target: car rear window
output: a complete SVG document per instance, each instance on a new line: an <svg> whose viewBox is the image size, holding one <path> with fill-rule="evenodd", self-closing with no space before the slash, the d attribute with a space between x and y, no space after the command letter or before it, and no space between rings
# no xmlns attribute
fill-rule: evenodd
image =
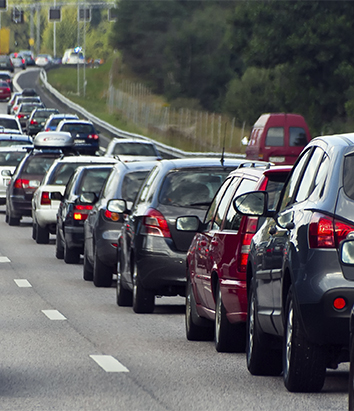
<svg viewBox="0 0 354 411"><path fill-rule="evenodd" d="M44 175L48 170L54 161L56 157L52 156L53 157L48 157L44 156L40 155L42 156L31 156L27 159L23 169L22 172L24 174L33 174Z"/></svg>
<svg viewBox="0 0 354 411"><path fill-rule="evenodd" d="M0 126L5 128L8 129L14 129L18 130L19 129L17 121L13 119L1 119L0 117Z"/></svg>
<svg viewBox="0 0 354 411"><path fill-rule="evenodd" d="M22 140L13 139L9 140L0 140L0 147L5 147L19 145L23 146L24 145L30 145L31 147L32 143L28 140Z"/></svg>
<svg viewBox="0 0 354 411"><path fill-rule="evenodd" d="M156 156L156 153L153 146L151 144L131 143L117 143L114 148L113 153L113 154L118 155L131 155L152 156Z"/></svg>
<svg viewBox="0 0 354 411"><path fill-rule="evenodd" d="M104 169L89 169L85 170L82 177L80 182L79 187L77 187L77 194L79 195L86 192L93 192L99 194L107 178L110 173L111 169L106 168Z"/></svg>
<svg viewBox="0 0 354 411"><path fill-rule="evenodd" d="M7 88L9 87L6 81L0 80L0 87Z"/></svg>
<svg viewBox="0 0 354 411"><path fill-rule="evenodd" d="M306 146L307 144L307 139L306 132L303 128L299 127L290 127L289 130L289 145L292 146Z"/></svg>
<svg viewBox="0 0 354 411"><path fill-rule="evenodd" d="M354 200L354 175L353 171L354 163L354 154L349 156L345 157L344 166L344 172L343 176L344 182L344 190L347 196L352 199Z"/></svg>
<svg viewBox="0 0 354 411"><path fill-rule="evenodd" d="M137 172L133 172L126 175L123 180L122 185L122 199L123 197L126 201L130 201L132 202L136 199L135 198L138 193L141 186L147 176L149 172L150 171L141 171Z"/></svg>
<svg viewBox="0 0 354 411"><path fill-rule="evenodd" d="M94 129L92 125L86 124L64 124L62 128L61 127L61 131L67 131L73 133L91 134L94 133Z"/></svg>
<svg viewBox="0 0 354 411"><path fill-rule="evenodd" d="M19 163L27 153L25 151L23 152L18 152L14 151L16 152L1 152L0 155L0 166L17 166Z"/></svg>
<svg viewBox="0 0 354 411"><path fill-rule="evenodd" d="M200 170L191 170L175 171L171 172L166 176L160 192L159 199L161 204L174 206L206 209L211 202L216 192L232 169L226 169L222 170L218 169L212 170L198 169Z"/></svg>

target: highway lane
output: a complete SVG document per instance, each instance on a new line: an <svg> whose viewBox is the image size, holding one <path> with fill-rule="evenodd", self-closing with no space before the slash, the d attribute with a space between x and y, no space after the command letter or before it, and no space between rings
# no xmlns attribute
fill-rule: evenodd
<svg viewBox="0 0 354 411"><path fill-rule="evenodd" d="M24 218L19 227L9 227L5 222L4 207L0 207L0 307L1 323L0 378L1 410L83 410L87 411L104 410L244 410L347 410L348 363L341 365L338 370L328 372L323 392L316 394L294 394L287 392L280 377L254 377L247 372L244 354L228 354L216 353L213 342L187 342L184 330L184 299L177 297L165 297L157 300L157 308L153 314L135 315L131 309L116 306L114 287L100 290L82 279L82 263L70 266L55 258L55 236L51 236L50 245L38 245L31 237L31 218ZM101 360L101 355L106 362L102 367L94 359ZM0 112L6 112L5 104L0 102Z"/></svg>

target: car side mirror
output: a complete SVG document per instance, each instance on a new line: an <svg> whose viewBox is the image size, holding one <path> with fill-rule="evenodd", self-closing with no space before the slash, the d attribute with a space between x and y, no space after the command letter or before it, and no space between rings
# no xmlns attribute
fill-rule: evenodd
<svg viewBox="0 0 354 411"><path fill-rule="evenodd" d="M181 231L193 232L197 232L201 231L201 227L202 223L199 218L200 217L194 216L181 216L176 219L176 224L175 222L176 230Z"/></svg>
<svg viewBox="0 0 354 411"><path fill-rule="evenodd" d="M256 216L260 217L269 215L267 208L268 200L268 193L264 191L253 191L255 192L250 192L239 196L234 199L233 204L234 209L239 213L243 215L250 216Z"/></svg>
<svg viewBox="0 0 354 411"><path fill-rule="evenodd" d="M112 213L123 214L128 214L131 212L130 211L127 206L127 202L125 200L121 199L112 199L108 201L107 206L107 210L111 212Z"/></svg>
<svg viewBox="0 0 354 411"><path fill-rule="evenodd" d="M63 195L59 192L53 192L49 194L51 200L53 200L62 201L63 197Z"/></svg>
<svg viewBox="0 0 354 411"><path fill-rule="evenodd" d="M12 175L11 171L9 170L2 170L1 175L7 177L11 177Z"/></svg>
<svg viewBox="0 0 354 411"><path fill-rule="evenodd" d="M350 265L354 265L354 232L352 237L349 233L350 238L342 242L339 249L339 253L340 259L343 264Z"/></svg>

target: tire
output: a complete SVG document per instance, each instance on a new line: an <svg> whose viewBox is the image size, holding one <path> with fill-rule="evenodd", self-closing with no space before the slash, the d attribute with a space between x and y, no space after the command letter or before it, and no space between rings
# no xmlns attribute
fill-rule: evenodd
<svg viewBox="0 0 354 411"><path fill-rule="evenodd" d="M49 231L46 227L44 228L40 227L37 223L36 225L36 243L39 244L48 244L49 242Z"/></svg>
<svg viewBox="0 0 354 411"><path fill-rule="evenodd" d="M320 392L324 384L326 372L326 351L323 347L308 341L301 327L297 310L295 306L292 287L290 287L286 302L284 335L283 342L283 375L285 387L291 392Z"/></svg>
<svg viewBox="0 0 354 411"><path fill-rule="evenodd" d="M8 223L9 218L8 211L8 207L6 207L5 212L5 222Z"/></svg>
<svg viewBox="0 0 354 411"><path fill-rule="evenodd" d="M64 259L64 249L61 240L61 236L60 238L58 223L56 226L56 258L59 259Z"/></svg>
<svg viewBox="0 0 354 411"><path fill-rule="evenodd" d="M33 220L32 227L32 239L35 240L36 240L37 232L37 226L35 222Z"/></svg>
<svg viewBox="0 0 354 411"><path fill-rule="evenodd" d="M231 324L228 319L226 315L226 311L222 301L221 290L220 285L218 285L216 293L215 323L215 347L218 352L244 352L246 343L246 328L244 323L236 324Z"/></svg>
<svg viewBox="0 0 354 411"><path fill-rule="evenodd" d="M270 336L262 332L258 320L257 306L253 282L251 282L248 298L248 309L246 335L246 353L247 365L249 372L253 375L275 376L280 375L282 368L282 359L281 350L270 349L271 338Z"/></svg>
<svg viewBox="0 0 354 411"><path fill-rule="evenodd" d="M206 320L199 317L196 311L196 305L194 295L190 281L188 279L186 289L186 309L185 318L186 338L190 341L212 341L214 338L214 329L211 322Z"/></svg>
<svg viewBox="0 0 354 411"><path fill-rule="evenodd" d="M135 313L151 313L154 311L155 303L155 296L153 292L147 289L142 286L138 274L137 265L135 262L134 266L133 281L133 309Z"/></svg>
<svg viewBox="0 0 354 411"><path fill-rule="evenodd" d="M84 253L83 272L83 279L86 281L92 281L93 279L93 269L92 265L89 261L87 255L86 246L84 249Z"/></svg>
<svg viewBox="0 0 354 411"><path fill-rule="evenodd" d="M117 305L123 307L131 307L133 303L133 293L129 290L125 289L122 284L121 278L121 274L119 272L117 275L117 289L116 287L117 293Z"/></svg>
<svg viewBox="0 0 354 411"><path fill-rule="evenodd" d="M64 259L65 263L70 264L78 264L80 260L80 253L78 249L74 248L70 248L67 243L66 239L64 239Z"/></svg>
<svg viewBox="0 0 354 411"><path fill-rule="evenodd" d="M349 396L349 403L348 410L350 411L354 411L354 337L352 336L351 335L350 342L350 359L349 380L349 390L348 388Z"/></svg>
<svg viewBox="0 0 354 411"><path fill-rule="evenodd" d="M94 249L94 253L93 257L94 261L93 270L93 282L96 287L111 287L112 285L113 275L113 271L112 267L106 265L106 264L102 263L100 259L98 258L96 250Z"/></svg>
<svg viewBox="0 0 354 411"><path fill-rule="evenodd" d="M20 222L21 217L14 217L12 213L10 208L8 211L8 222L9 226L17 226L21 223Z"/></svg>

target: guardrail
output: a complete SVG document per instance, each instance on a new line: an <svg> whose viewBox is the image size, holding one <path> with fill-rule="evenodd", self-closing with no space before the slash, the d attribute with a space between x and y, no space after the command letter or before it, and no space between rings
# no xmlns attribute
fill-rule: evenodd
<svg viewBox="0 0 354 411"><path fill-rule="evenodd" d="M112 136L120 138L134 138L153 142L158 147L159 151L173 157L181 158L208 157L218 158L222 156L222 153L208 152L210 153L200 152L186 152L161 143L144 136L137 134L127 132L115 127L95 116L77 104L73 102L64 96L57 90L48 83L47 78L46 71L41 68L40 78L45 88L52 94L62 102L94 123L111 134ZM224 153L224 158L245 158L245 155L232 153Z"/></svg>

